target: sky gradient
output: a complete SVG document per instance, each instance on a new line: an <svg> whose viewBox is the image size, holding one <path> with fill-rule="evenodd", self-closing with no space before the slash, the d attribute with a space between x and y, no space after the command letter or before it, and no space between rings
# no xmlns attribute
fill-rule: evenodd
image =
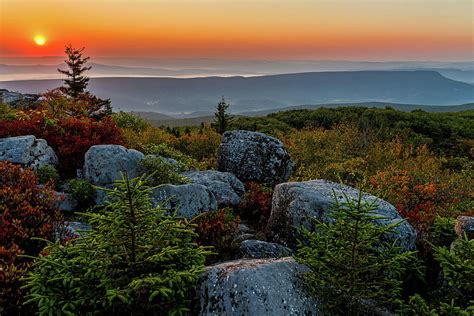
<svg viewBox="0 0 474 316"><path fill-rule="evenodd" d="M133 0L128 1L96 0L0 0L0 56L57 56L63 54L64 45L70 43L74 46L85 46L90 56L119 56L174 58L264 59L288 60L474 60L474 0L466 0L275 0ZM47 42L41 46L34 43L35 36L43 36Z"/></svg>

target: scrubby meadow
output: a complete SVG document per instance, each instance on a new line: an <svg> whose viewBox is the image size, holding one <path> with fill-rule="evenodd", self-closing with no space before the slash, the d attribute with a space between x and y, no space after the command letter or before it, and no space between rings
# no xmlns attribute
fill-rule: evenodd
<svg viewBox="0 0 474 316"><path fill-rule="evenodd" d="M0 314L83 315L101 314L146 315L186 314L210 315L217 314L290 315L347 315L392 313L406 315L472 315L474 311L473 175L474 111L435 113L421 111L403 112L388 108L348 107L280 112L261 117L231 117L229 104L223 99L218 103L215 123L184 127L157 126L130 113L112 111L110 100L102 100L87 92L87 76L83 75L34 101L23 99L0 104ZM68 56L82 56L80 51L69 47Z"/></svg>

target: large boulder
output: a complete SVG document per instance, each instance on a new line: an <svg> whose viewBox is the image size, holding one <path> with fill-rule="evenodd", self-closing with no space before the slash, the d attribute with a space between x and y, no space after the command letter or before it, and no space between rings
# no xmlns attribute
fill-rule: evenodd
<svg viewBox="0 0 474 316"><path fill-rule="evenodd" d="M25 107L29 106L33 104L40 99L40 95L34 94L24 94L17 92L11 91L4 89L0 89L0 103L4 103L9 105L15 108Z"/></svg>
<svg viewBox="0 0 474 316"><path fill-rule="evenodd" d="M288 180L292 173L293 169L293 164L287 151L281 141L273 137L268 136L262 133L238 130L240 131L225 132L220 146L218 156L218 170L232 173L238 177L241 181L254 181L270 185L274 185Z"/></svg>
<svg viewBox="0 0 474 316"><path fill-rule="evenodd" d="M94 145L85 153L84 173L84 177L95 185L102 186L107 186L111 184L116 180L121 179L121 172L127 175L128 178L131 179L142 175L144 171L140 165L140 161L144 158L144 154L136 150L128 149L119 145Z"/></svg>
<svg viewBox="0 0 474 316"><path fill-rule="evenodd" d="M204 212L217 210L218 207L216 198L210 190L204 186L199 184L191 183L190 184L178 185L165 184L158 187L153 191L154 204L161 204L178 216L190 219Z"/></svg>
<svg viewBox="0 0 474 316"><path fill-rule="evenodd" d="M274 191L272 202L272 211L267 226L267 230L268 238L276 242L282 243L291 247L295 245L296 240L299 236L296 229L303 225L310 230L314 229L312 218L324 221L328 219L327 215L328 211L332 210L335 196L341 202L345 201L345 196L356 201L359 195L359 190L348 186L324 180L313 180L305 182L290 182L277 185ZM377 224L382 225L388 225L402 220L394 206L387 202L374 196L364 192L362 195L362 201L374 202L377 208L375 212L385 218L376 220ZM401 247L405 250L410 250L415 249L416 232L408 222L405 221L395 228L395 234L387 236L390 240L398 239Z"/></svg>
<svg viewBox="0 0 474 316"><path fill-rule="evenodd" d="M464 238L464 234L465 236L466 234L468 239L474 239L474 216L460 216L456 218L455 229L456 233L460 238Z"/></svg>
<svg viewBox="0 0 474 316"><path fill-rule="evenodd" d="M214 195L217 201L219 207L228 206L236 206L240 204L245 190L244 184L234 175L228 172L221 172L213 170L209 170L205 171L192 171L184 172L182 175L190 179L194 183L200 184L208 188Z"/></svg>
<svg viewBox="0 0 474 316"><path fill-rule="evenodd" d="M198 288L198 299L195 314L200 315L256 315L263 316L267 315L276 316L299 315L318 315L317 301L306 292L298 274L309 271L307 267L297 263L291 258L282 258L280 259L255 259L251 260L245 259L227 262L208 267L202 276Z"/></svg>
<svg viewBox="0 0 474 316"><path fill-rule="evenodd" d="M13 163L22 164L23 166L30 167L34 169L37 169L42 166L47 165L57 165L58 159L54 151L47 143L45 139L38 139L32 135L22 136L4 138L0 139L0 161L9 161Z"/></svg>
<svg viewBox="0 0 474 316"><path fill-rule="evenodd" d="M278 258L290 256L293 254L292 250L282 245L275 243L267 242L259 240L245 240L241 242L239 249L239 256L242 258L252 258L256 259L265 258Z"/></svg>

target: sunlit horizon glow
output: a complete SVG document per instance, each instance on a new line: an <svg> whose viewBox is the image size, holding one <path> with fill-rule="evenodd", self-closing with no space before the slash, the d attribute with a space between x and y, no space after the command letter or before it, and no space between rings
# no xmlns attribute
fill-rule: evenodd
<svg viewBox="0 0 474 316"><path fill-rule="evenodd" d="M46 39L42 35L38 35L34 37L34 40L37 45L42 46L46 43Z"/></svg>
<svg viewBox="0 0 474 316"><path fill-rule="evenodd" d="M473 1L467 0L260 0L117 0L84 0L79 7L73 0L0 0L0 56L7 57L29 56L34 57L63 55L64 45L71 44L78 47L85 46L91 56L132 57L298 60L474 60ZM43 38L43 46L36 39L39 33Z"/></svg>

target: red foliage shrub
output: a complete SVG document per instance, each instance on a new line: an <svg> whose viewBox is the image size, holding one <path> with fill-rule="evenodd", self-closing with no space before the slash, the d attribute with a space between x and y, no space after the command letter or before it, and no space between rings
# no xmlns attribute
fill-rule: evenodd
<svg viewBox="0 0 474 316"><path fill-rule="evenodd" d="M40 188L35 173L29 169L23 169L19 166L6 162L0 162L0 296L0 314L18 313L22 303L23 294L21 277L25 275L31 263L30 259L20 255L38 256L45 243L31 238L34 237L52 240L55 226L61 222L61 215L59 210L56 206L56 197L51 185L47 184Z"/></svg>
<svg viewBox="0 0 474 316"><path fill-rule="evenodd" d="M262 229L265 227L269 217L270 217L272 200L273 190L258 183L254 182L247 182L246 185L246 193L243 202L239 205L238 210L241 217L247 219L250 223L255 225L257 229Z"/></svg>
<svg viewBox="0 0 474 316"><path fill-rule="evenodd" d="M121 130L116 125L110 118L106 118L100 121L85 117L80 118L67 116L56 118L45 110L22 112L17 116L15 120L6 120L0 121L0 138L5 137L27 135L34 135L38 138L42 138L46 140L50 146L54 149L59 159L59 171L66 176L75 176L76 169L82 168L85 153L91 146L101 144L122 144Z"/></svg>
<svg viewBox="0 0 474 316"><path fill-rule="evenodd" d="M225 260L232 259L234 253L235 247L232 243L237 236L239 231L240 218L234 215L230 209L219 209L221 210L204 213L193 219L193 223L197 225L195 230L198 235L196 242L200 245L213 247L216 254L207 257L207 263L212 263L221 260Z"/></svg>

